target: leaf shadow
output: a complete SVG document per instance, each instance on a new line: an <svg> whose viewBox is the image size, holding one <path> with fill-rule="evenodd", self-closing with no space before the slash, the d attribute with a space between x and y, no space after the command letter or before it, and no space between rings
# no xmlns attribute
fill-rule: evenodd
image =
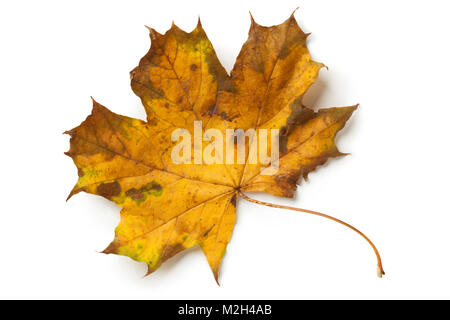
<svg viewBox="0 0 450 320"><path fill-rule="evenodd" d="M145 281L159 281L156 279L162 279L162 280L171 278L171 273L176 272L175 269L182 265L181 260L185 259L189 256L191 259L195 259L202 255L204 259L202 251L198 245L195 245L192 247L184 250L178 253L163 263L154 273L144 276ZM213 280L212 273L211 275Z"/></svg>
<svg viewBox="0 0 450 320"><path fill-rule="evenodd" d="M323 96L323 94L326 90L327 89L327 85L325 81L320 78L318 78L315 83L311 85L311 86L304 95L303 98L303 105L304 105L315 110L317 110L320 101Z"/></svg>

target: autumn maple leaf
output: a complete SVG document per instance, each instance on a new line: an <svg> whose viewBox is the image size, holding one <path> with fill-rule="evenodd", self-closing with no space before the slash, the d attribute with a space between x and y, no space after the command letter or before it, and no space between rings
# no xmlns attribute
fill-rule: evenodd
<svg viewBox="0 0 450 320"><path fill-rule="evenodd" d="M94 101L92 113L77 127L67 132L71 136L68 154L77 166L79 178L69 197L82 191L102 196L122 207L120 223L115 231L115 240L102 252L124 255L148 265L148 274L156 270L166 260L181 251L196 245L202 248L217 281L219 267L234 228L236 213L236 202L239 197L249 199L244 192L266 192L276 196L293 197L300 179L330 158L344 155L336 148L334 137L354 112L357 106L323 109L316 112L302 104L303 95L316 79L323 64L313 61L306 46L307 35L299 27L292 14L283 24L270 27L259 26L252 18L248 39L243 46L230 75L225 71L203 29L200 22L192 32L186 33L175 25L163 35L150 28L151 48L131 74L131 87L140 98L147 114L147 122L116 114ZM201 121L202 132L212 127L226 136L226 129L278 129L280 133L279 168L274 174L267 174L268 164L249 163L248 159L252 144L245 148L245 163L173 163L171 153L177 142L170 139L174 129L183 128L195 136L194 121ZM192 154L198 152L192 144Z"/></svg>

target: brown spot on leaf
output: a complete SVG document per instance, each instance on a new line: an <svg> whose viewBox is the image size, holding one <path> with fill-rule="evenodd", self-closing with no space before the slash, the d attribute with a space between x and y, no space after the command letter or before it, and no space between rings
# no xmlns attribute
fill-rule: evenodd
<svg viewBox="0 0 450 320"><path fill-rule="evenodd" d="M214 104L210 105L207 109L207 111L203 114L201 115L203 116L207 116L205 115L213 116L211 115L215 114L215 109L216 105Z"/></svg>
<svg viewBox="0 0 450 320"><path fill-rule="evenodd" d="M158 120L155 118L151 118L150 120L149 118L148 124L152 126L156 126L158 124Z"/></svg>
<svg viewBox="0 0 450 320"><path fill-rule="evenodd" d="M164 251L162 256L161 258L161 262L163 262L170 258L184 249L184 248L181 244L177 244L175 245L168 245Z"/></svg>
<svg viewBox="0 0 450 320"><path fill-rule="evenodd" d="M298 170L291 170L286 174L281 174L275 177L275 181L284 189L286 193L285 194L286 197L293 197L294 193L297 188L297 183L301 174L302 174L302 170L300 169Z"/></svg>
<svg viewBox="0 0 450 320"><path fill-rule="evenodd" d="M144 194L142 193L137 189L135 188L133 188L128 190L127 189L126 194L127 196L134 200L142 200L144 198Z"/></svg>
<svg viewBox="0 0 450 320"><path fill-rule="evenodd" d="M196 71L197 69L198 68L196 64L191 64L190 69L192 71Z"/></svg>
<svg viewBox="0 0 450 320"><path fill-rule="evenodd" d="M145 185L138 189L136 188L132 188L126 191L125 195L129 197L133 200L138 201L145 200L147 194L152 194L156 196L156 195L160 194L160 191L162 191L162 186L158 183L157 183L153 181L152 182Z"/></svg>
<svg viewBox="0 0 450 320"><path fill-rule="evenodd" d="M156 183L152 183L151 188L150 186L149 190L161 191L162 190L162 186L161 185Z"/></svg>
<svg viewBox="0 0 450 320"><path fill-rule="evenodd" d="M235 208L236 206L237 194L235 193L231 199L231 203Z"/></svg>
<svg viewBox="0 0 450 320"><path fill-rule="evenodd" d="M203 237L206 237L208 235L215 225L214 223L203 235Z"/></svg>
<svg viewBox="0 0 450 320"><path fill-rule="evenodd" d="M236 115L230 118L225 112L221 112L219 115L223 121L224 120L225 120L230 122L236 118L238 116Z"/></svg>
<svg viewBox="0 0 450 320"><path fill-rule="evenodd" d="M120 184L116 181L109 183L104 183L100 184L97 188L97 194L104 197L108 199L111 199L111 197L117 196L121 193L121 188Z"/></svg>
<svg viewBox="0 0 450 320"><path fill-rule="evenodd" d="M233 120L238 117L238 115L232 116L234 117L229 117L227 113L222 111L221 113L218 113L215 103L207 108L207 111L202 114L202 116L210 115L209 116L217 115L223 120L231 122Z"/></svg>
<svg viewBox="0 0 450 320"><path fill-rule="evenodd" d="M302 105L302 97L299 97L290 105L291 113L286 122L286 125L281 128L280 133L280 153L283 154L287 152L287 141L289 136L295 128L305 123L314 117L315 114L314 111Z"/></svg>

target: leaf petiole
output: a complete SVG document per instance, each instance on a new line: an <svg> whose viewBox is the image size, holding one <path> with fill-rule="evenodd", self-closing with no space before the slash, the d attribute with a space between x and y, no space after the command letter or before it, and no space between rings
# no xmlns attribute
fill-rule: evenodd
<svg viewBox="0 0 450 320"><path fill-rule="evenodd" d="M370 244L374 251L377 258L377 275L381 278L385 273L383 269L382 264L381 258L378 250L372 241L363 233L351 225L343 221L323 213L305 209L275 204L265 202L257 200L250 198L242 192L243 191L238 190L239 194L246 200L257 204L271 207L302 212L311 214L323 217L332 220L349 228L357 233L361 236Z"/></svg>

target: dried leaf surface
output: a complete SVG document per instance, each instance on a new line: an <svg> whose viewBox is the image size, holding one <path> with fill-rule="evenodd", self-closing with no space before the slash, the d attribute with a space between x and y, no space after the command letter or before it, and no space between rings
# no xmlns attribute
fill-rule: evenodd
<svg viewBox="0 0 450 320"><path fill-rule="evenodd" d="M224 70L200 23L192 32L186 33L175 25L163 35L150 28L151 48L131 74L131 87L140 98L147 114L147 122L116 114L94 101L92 113L77 127L67 132L71 137L69 155L77 166L79 178L69 197L82 191L107 198L121 207L121 221L115 231L115 239L103 252L124 255L148 265L148 273L153 272L166 260L181 251L198 244L202 248L217 281L219 267L232 233L235 222L238 191L265 192L278 196L293 197L300 179L330 158L342 155L338 150L334 141L336 134L346 123L357 106L323 109L316 112L302 105L303 95L316 79L323 65L312 60L306 45L307 34L301 31L293 15L281 25L269 27L260 26L252 20L248 39L243 46L230 75ZM185 128L194 136L193 122L202 120L203 130L214 128L226 136L226 129L279 129L281 133L280 167L275 175L263 175L264 165L248 163L248 155L253 144L249 143L244 164L175 164L171 159L171 151L176 143L171 140L171 133L178 128Z"/></svg>

